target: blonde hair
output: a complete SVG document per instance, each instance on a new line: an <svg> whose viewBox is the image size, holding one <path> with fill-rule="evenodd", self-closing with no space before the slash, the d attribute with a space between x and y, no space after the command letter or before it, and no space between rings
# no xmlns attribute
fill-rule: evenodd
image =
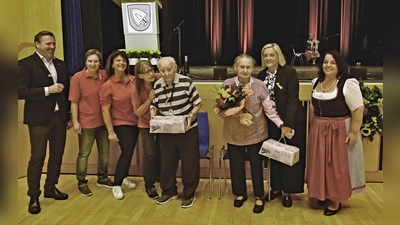
<svg viewBox="0 0 400 225"><path fill-rule="evenodd" d="M278 56L278 59L279 65L283 66L286 65L286 61L281 49L278 44L274 43L269 43L265 45L264 45L261 51L261 57L262 67L264 68L266 67L265 63L263 59L263 54L264 50L270 48L274 49Z"/></svg>

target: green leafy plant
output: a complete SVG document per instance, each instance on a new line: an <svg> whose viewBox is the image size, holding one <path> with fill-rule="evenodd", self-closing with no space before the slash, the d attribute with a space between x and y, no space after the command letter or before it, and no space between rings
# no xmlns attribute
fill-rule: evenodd
<svg viewBox="0 0 400 225"><path fill-rule="evenodd" d="M360 82L360 87L362 94L364 105L364 111L363 122L361 128L361 133L363 138L367 138L372 142L376 133L377 133L383 136L383 95L381 90L376 85L372 88L365 86L363 82Z"/></svg>
<svg viewBox="0 0 400 225"><path fill-rule="evenodd" d="M122 51L126 53L129 59L130 58L138 58L138 51L135 49L120 49L117 51Z"/></svg>
<svg viewBox="0 0 400 225"><path fill-rule="evenodd" d="M161 52L157 49L153 50L143 49L119 49L119 51L123 51L127 54L128 58L148 58L146 59L155 58L160 58L161 56Z"/></svg>
<svg viewBox="0 0 400 225"><path fill-rule="evenodd" d="M161 52L157 49L155 50L150 50L150 54L151 56L149 57L154 58L160 58L161 56Z"/></svg>

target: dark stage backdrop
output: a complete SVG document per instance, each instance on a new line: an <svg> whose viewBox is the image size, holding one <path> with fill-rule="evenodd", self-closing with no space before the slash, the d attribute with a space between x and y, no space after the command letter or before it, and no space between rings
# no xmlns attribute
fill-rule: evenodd
<svg viewBox="0 0 400 225"><path fill-rule="evenodd" d="M263 45L269 42L275 42L279 44L289 62L291 58L290 44L293 44L297 52L304 52L306 39L308 35L309 0L254 0L253 48L249 52L256 60L260 66L260 51ZM205 13L206 0L163 0L163 8L159 10L160 30L160 40L162 55L172 55L178 62L178 34L172 30L183 20L185 20L181 27L181 50L182 62L185 55L189 57L189 65L212 65L216 62L212 60L210 50L207 46L206 34ZM121 9L111 0L81 0L84 43L84 49L95 47L102 51L105 60L112 50L125 47L123 34ZM352 33L355 37L350 45L349 58L349 64L359 61L364 65L383 65L383 24L383 4L377 0L364 0L358 9L359 17L358 26L353 28ZM232 65L234 58L239 54L238 27L238 15L237 0L223 0L223 5L229 3L231 10L222 10L222 54L217 65ZM341 5L339 0L330 0L328 4L328 12L326 26L327 36L340 33L340 13ZM320 51L324 51L329 48L339 50L340 41L337 36L332 38L319 37L321 42ZM365 35L369 38L367 48L362 48ZM96 7L92 5L84 2L94 3Z"/></svg>
<svg viewBox="0 0 400 225"><path fill-rule="evenodd" d="M279 44L283 51L287 60L290 61L292 54L289 44L293 44L297 52L304 52L308 32L309 0L254 0L254 18L253 47L251 54L260 66L260 52L263 45L269 42L275 42ZM169 40L165 40L175 26L185 19L185 23L181 26L182 45L182 57L187 54L191 65L214 65L210 52L207 47L205 37L205 0L175 0L171 1L165 0L161 11L163 22L163 32L160 38L164 43L161 47L162 52L178 58L178 38L176 34L169 36ZM359 24L351 31L356 39L350 44L350 52L348 61L351 65L357 61L362 61L364 65L382 65L383 61L379 58L383 53L383 3L377 0L364 0L358 10L359 14ZM222 54L218 65L231 65L235 57L240 54L238 42L237 0L225 0L224 4L230 3L232 9L228 12L223 10ZM320 37L321 44L320 49L321 53L329 49L340 49L340 43L339 36L330 36L340 33L340 21L341 1L331 0L328 4L328 12L326 26L327 37ZM368 39L368 48L363 50L363 40L366 35ZM227 18L232 22L226 25ZM169 10L164 10L165 6Z"/></svg>

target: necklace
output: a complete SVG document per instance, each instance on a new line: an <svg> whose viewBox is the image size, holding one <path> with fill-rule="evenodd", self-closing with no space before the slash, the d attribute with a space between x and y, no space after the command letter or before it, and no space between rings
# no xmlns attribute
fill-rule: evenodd
<svg viewBox="0 0 400 225"><path fill-rule="evenodd" d="M322 92L325 92L331 89L335 84L337 80L335 80L329 88L325 89L323 89L322 84L323 86L323 82L321 82L320 90L321 88Z"/></svg>

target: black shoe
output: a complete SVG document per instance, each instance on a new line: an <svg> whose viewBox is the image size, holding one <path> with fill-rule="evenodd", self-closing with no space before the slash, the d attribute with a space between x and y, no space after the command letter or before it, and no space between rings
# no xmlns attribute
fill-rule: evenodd
<svg viewBox="0 0 400 225"><path fill-rule="evenodd" d="M268 202L271 200L275 199L275 198L280 196L282 195L282 191L275 191L271 190L270 192L265 195L264 200L264 201L268 201ZM268 198L270 195L270 200Z"/></svg>
<svg viewBox="0 0 400 225"><path fill-rule="evenodd" d="M289 194L284 194L283 198L282 199L282 204L283 206L288 208L292 206L292 202L291 195Z"/></svg>
<svg viewBox="0 0 400 225"><path fill-rule="evenodd" d="M336 214L341 208L341 203L339 203L339 205L337 209L335 210L331 210L327 207L324 212L324 215L327 216L331 216Z"/></svg>
<svg viewBox="0 0 400 225"><path fill-rule="evenodd" d="M47 198L53 198L57 200L64 200L68 199L68 195L64 193L63 193L60 191L55 187L54 188L47 190L44 191L44 197Z"/></svg>
<svg viewBox="0 0 400 225"><path fill-rule="evenodd" d="M29 206L28 209L29 213L34 214L38 214L41 210L40 204L39 202L39 198L37 197L31 197L29 202Z"/></svg>
<svg viewBox="0 0 400 225"><path fill-rule="evenodd" d="M328 203L329 200L327 199L325 200L317 200L317 205L318 207L322 207L325 208L327 203Z"/></svg>
<svg viewBox="0 0 400 225"><path fill-rule="evenodd" d="M158 199L159 197L159 196L155 188L153 187L146 189L146 192L149 197L149 198L154 199Z"/></svg>
<svg viewBox="0 0 400 225"><path fill-rule="evenodd" d="M262 205L258 205L256 203L253 209L253 213L259 213L263 212L265 203L264 199L258 198L256 198L256 202L257 200L261 200L262 201Z"/></svg>
<svg viewBox="0 0 400 225"><path fill-rule="evenodd" d="M237 196L237 197L234 201L234 206L237 207L241 207L243 204L247 199L247 195L243 195L242 197L244 197L240 200L236 199L241 196Z"/></svg>

